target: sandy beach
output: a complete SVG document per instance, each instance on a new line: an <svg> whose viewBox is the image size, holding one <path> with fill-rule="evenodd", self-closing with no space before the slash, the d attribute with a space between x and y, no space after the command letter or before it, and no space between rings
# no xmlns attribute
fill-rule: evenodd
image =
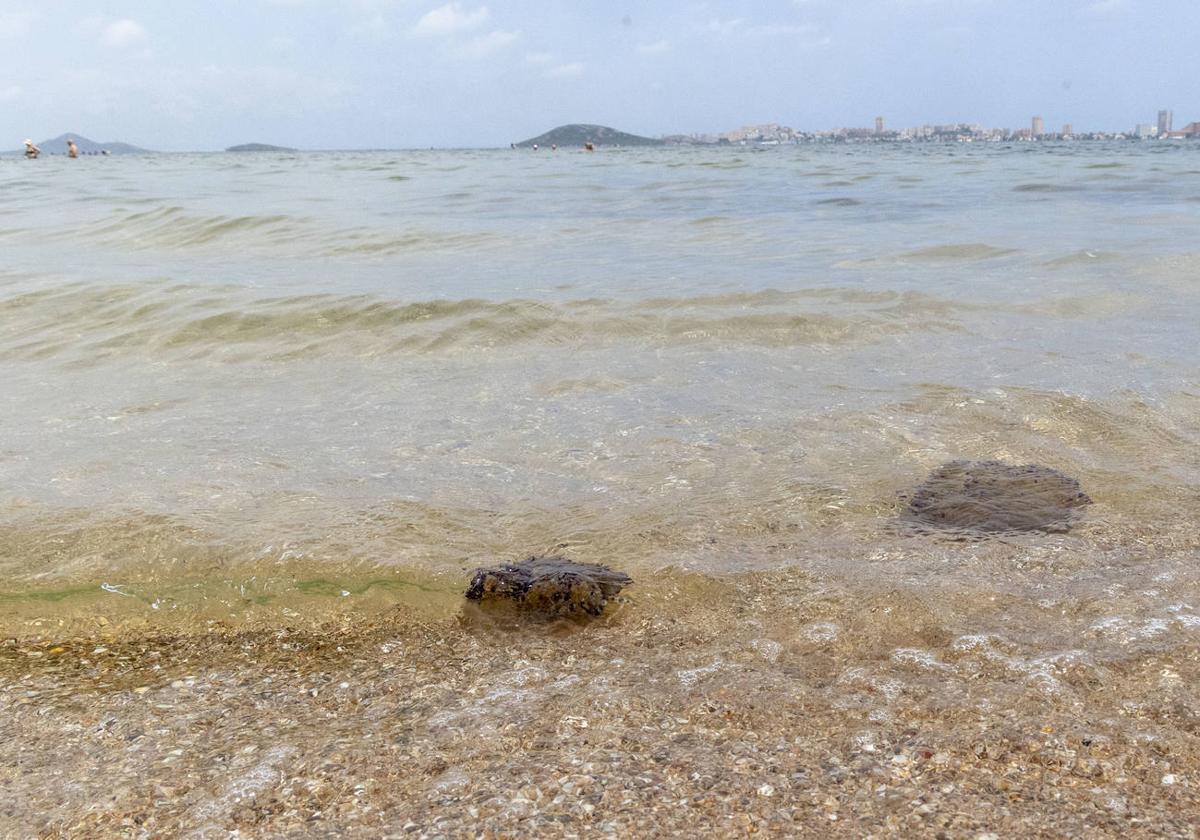
<svg viewBox="0 0 1200 840"><path fill-rule="evenodd" d="M730 583L663 573L643 583L597 623L510 624L470 609L441 617L398 605L365 622L349 614L321 626L159 635L124 631L118 621L93 634L64 639L38 632L0 646L0 704L7 710L0 750L4 837L475 837L703 836L1190 837L1197 831L1200 646L1180 643L1170 656L1139 653L1100 662L1085 655L1040 661L994 636L955 636L955 627L974 619L967 601L941 598L934 605L902 592L840 587L800 575L750 575Z"/></svg>

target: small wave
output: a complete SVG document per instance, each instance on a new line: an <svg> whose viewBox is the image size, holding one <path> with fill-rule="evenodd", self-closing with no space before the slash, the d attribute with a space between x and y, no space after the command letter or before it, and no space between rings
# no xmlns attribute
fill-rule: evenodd
<svg viewBox="0 0 1200 840"><path fill-rule="evenodd" d="M168 206L142 212L122 213L84 229L81 233L88 238L118 242L124 247L145 248L183 248L207 245L218 241L243 237L249 239L268 240L278 244L301 241L311 233L304 220L285 215L239 216L197 216L178 206ZM73 239L81 231L68 231L63 234Z"/></svg>
<svg viewBox="0 0 1200 840"><path fill-rule="evenodd" d="M1051 193L1074 192L1079 191L1083 188L1075 185L1069 185L1039 182L1037 183L1026 183L1015 186L1012 188L1014 192L1025 193Z"/></svg>
<svg viewBox="0 0 1200 840"><path fill-rule="evenodd" d="M208 248L286 250L289 256L343 256L347 255L378 256L418 250L468 249L505 241L499 235L488 233L441 232L425 229L414 229L399 233L371 228L329 228L310 218L279 214L234 216L218 215L207 216L194 214L179 206L167 206L135 213L120 213L80 229L66 229L53 235L65 241L76 241L79 237L128 250L184 250ZM471 198L467 192L445 196L452 201Z"/></svg>
<svg viewBox="0 0 1200 840"><path fill-rule="evenodd" d="M1135 312L1146 308L1150 302L1146 299L1135 295L1111 292L1094 294L1086 296L1069 296L1054 298L1016 307L1017 311L1029 314L1058 319L1082 319L1114 317Z"/></svg>
<svg viewBox="0 0 1200 840"><path fill-rule="evenodd" d="M1014 249L1001 248L982 243L966 243L964 244L951 244L929 247L906 252L899 256L904 260L935 261L976 261L992 259L1017 253Z"/></svg>
<svg viewBox="0 0 1200 840"><path fill-rule="evenodd" d="M818 200L816 203L817 205L846 207L859 206L864 203L859 200L847 197L837 197Z"/></svg>
<svg viewBox="0 0 1200 840"><path fill-rule="evenodd" d="M1045 267L1064 268L1077 265L1109 263L1121 259L1121 255L1114 253L1096 250L1084 249L1044 262Z"/></svg>
<svg viewBox="0 0 1200 840"><path fill-rule="evenodd" d="M981 453L981 457L1011 460L1018 458L1037 460L1033 455L1049 446L1053 452L1084 448L1088 453L1088 465L1079 464L1067 471L1080 476L1092 474L1086 484L1096 486L1099 496L1123 495L1135 499L1144 482L1169 478L1175 469L1185 473L1196 468L1197 433L1191 419L1196 401L1183 399L1174 411L1166 404L1149 404L1136 394L1127 393L1102 401L1070 393L1015 386L982 392L946 385L924 384L913 399L893 406L915 416L938 419L939 433L957 440L979 444L979 429L1006 429L1003 443L994 450ZM1164 465L1139 477L1127 471L1131 462L1145 463L1148 453L1160 453L1164 459ZM1175 505L1169 498L1137 499L1137 505ZM1181 483L1190 497L1195 495L1190 478Z"/></svg>
<svg viewBox="0 0 1200 840"><path fill-rule="evenodd" d="M526 344L591 346L630 341L669 345L721 342L780 347L872 341L887 335L930 329L958 329L955 305L923 295L882 291L829 290L747 293L625 302L597 299L550 303L522 299L499 301L472 299L399 302L367 296L304 295L281 298L249 298L237 289L164 284L134 284L116 287L76 284L0 298L0 359L57 359L72 365L92 365L114 355L131 353L281 359L345 352L362 355L457 352Z"/></svg>
<svg viewBox="0 0 1200 840"><path fill-rule="evenodd" d="M469 250L496 244L503 244L506 240L497 234L483 233L437 233L425 230L392 236L371 229L338 234L317 245L318 251L322 256L383 256L411 251L450 250Z"/></svg>

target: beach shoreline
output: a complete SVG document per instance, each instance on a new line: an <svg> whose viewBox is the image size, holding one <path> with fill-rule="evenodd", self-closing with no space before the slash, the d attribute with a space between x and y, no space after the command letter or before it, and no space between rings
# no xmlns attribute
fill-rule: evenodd
<svg viewBox="0 0 1200 840"><path fill-rule="evenodd" d="M667 612L690 582L676 573L661 573L594 623L515 624L468 611L437 617L401 606L368 620L344 615L320 627L96 632L71 639L10 639L0 646L0 704L10 710L0 748L8 836L76 837L229 836L249 837L390 836L659 836L686 832L715 836L1194 836L1200 807L1196 776L1200 714L1190 688L1200 677L1200 645L1188 639L1157 655L1076 655L1043 662L997 636L955 634L975 618L899 590L835 587L798 572L709 581L704 596Z"/></svg>

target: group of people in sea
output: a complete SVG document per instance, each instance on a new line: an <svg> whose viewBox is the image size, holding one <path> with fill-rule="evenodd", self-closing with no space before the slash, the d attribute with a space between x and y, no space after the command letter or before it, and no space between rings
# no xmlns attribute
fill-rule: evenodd
<svg viewBox="0 0 1200 840"><path fill-rule="evenodd" d="M41 154L41 149L30 139L24 140L24 155L26 159L37 159ZM68 137L66 155L70 158L78 158L80 154L76 142L72 139ZM84 152L85 155L110 155L109 151L106 149L100 151Z"/></svg>
<svg viewBox="0 0 1200 840"><path fill-rule="evenodd" d="M594 144L590 141L583 144L582 149L589 152L593 152L595 148ZM539 145L535 143L531 147L533 151L537 151L540 149ZM551 151L557 151L557 144L551 144ZM510 148L516 149L518 144L510 143Z"/></svg>

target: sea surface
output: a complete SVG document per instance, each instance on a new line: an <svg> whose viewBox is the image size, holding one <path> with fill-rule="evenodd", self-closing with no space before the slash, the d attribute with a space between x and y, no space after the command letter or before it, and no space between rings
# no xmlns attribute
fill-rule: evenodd
<svg viewBox="0 0 1200 840"><path fill-rule="evenodd" d="M538 152L468 151L154 156L0 163L0 350L5 396L0 406L0 571L8 593L85 581L206 581L225 569L309 562L329 575L370 566L448 582L465 564L555 548L641 570L674 566L714 573L819 563L852 575L944 578L948 570L878 564L870 555L912 545L886 529L903 493L939 464L958 457L1044 463L1079 478L1096 502L1072 541L1115 543L1192 534L1200 491L1200 148L1187 143L736 148Z"/></svg>
<svg viewBox="0 0 1200 840"><path fill-rule="evenodd" d="M1126 746L1146 785L1188 777L1147 746L1156 738L1193 757L1200 710L1193 690L1200 626L1200 144L1160 142L522 151L206 154L0 161L0 636L48 640L100 633L124 637L385 620L398 610L418 624L374 655L441 674L450 649L469 683L430 702L422 731L442 753L531 709L591 716L593 734L650 695L680 721L730 683L841 716L846 755L866 756L918 717L949 755L981 756L954 709L980 709L980 732L1003 718L1033 732L1058 714ZM636 581L595 630L559 670L520 659L519 632L498 653L455 623L472 568L546 552L615 566ZM934 468L961 459L1044 465L1075 478L1091 500L1068 532L968 535L902 527L906 499ZM1138 799L1151 817L1183 813L1158 791Z"/></svg>
<svg viewBox="0 0 1200 840"><path fill-rule="evenodd" d="M675 568L716 575L787 567L924 589L1002 586L1028 598L1129 587L1131 604L1113 608L1122 628L1165 621L1164 637L1200 629L1200 610L1176 603L1163 583L1193 571L1200 479L1200 147L1188 143L802 147L579 151L456 151L151 156L0 163L0 350L5 396L0 408L0 571L10 603L49 593L64 611L106 601L196 617L210 600L235 621L248 591L255 607L293 596L350 593L373 584L421 601L453 594L474 565L553 551L638 572ZM921 540L891 527L907 493L940 463L962 458L1045 464L1077 478L1096 503L1070 536L1032 539L1020 549ZM1055 548L1086 558L1050 586L1019 574L1024 554ZM987 563L965 562L964 551L1002 553Z"/></svg>

